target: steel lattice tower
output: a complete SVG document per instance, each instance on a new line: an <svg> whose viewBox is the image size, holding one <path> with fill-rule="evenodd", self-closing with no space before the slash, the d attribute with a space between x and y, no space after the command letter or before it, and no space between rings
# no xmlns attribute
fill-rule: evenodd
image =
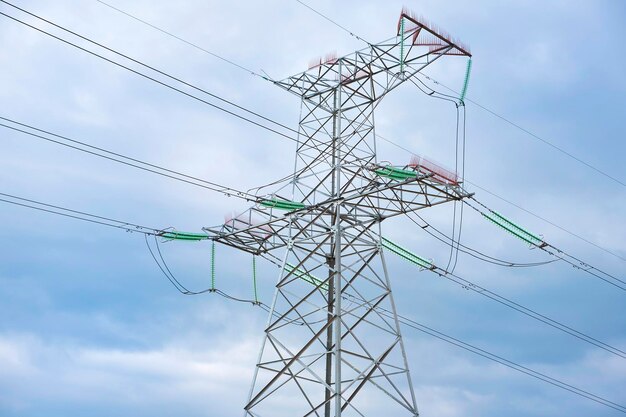
<svg viewBox="0 0 626 417"><path fill-rule="evenodd" d="M205 228L217 241L266 258L280 266L280 273L248 401L244 408L246 416L274 417L283 408L290 408L292 416L418 416L416 402L382 248L381 223L387 218L467 197L458 181L443 177L417 164L395 167L379 165L376 156L374 109L385 95L444 55L470 56L467 48L403 10L395 39L370 46L341 58L329 57L313 64L308 71L274 83L301 98L302 104L294 175L275 193L261 197L259 203L241 215L230 218L221 227ZM281 249L285 252L282 256L274 254Z"/></svg>

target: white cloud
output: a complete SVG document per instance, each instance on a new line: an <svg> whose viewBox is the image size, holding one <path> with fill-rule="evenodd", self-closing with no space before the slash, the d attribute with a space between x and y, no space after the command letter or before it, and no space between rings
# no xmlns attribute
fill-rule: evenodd
<svg viewBox="0 0 626 417"><path fill-rule="evenodd" d="M184 404L190 406L198 412L210 404L220 404L224 412L240 409L244 399L243 394L251 376L250 363L254 362L258 348L256 339L243 338L229 343L219 342L212 346L207 342L202 348L193 348L184 344L170 343L160 348L140 349L116 349L84 346L70 342L51 342L30 334L4 334L0 339L0 367L3 371L2 388L2 408L28 410L46 404L50 407L54 404L104 406L108 403L140 409L146 407L157 411L160 407Z"/></svg>
<svg viewBox="0 0 626 417"><path fill-rule="evenodd" d="M209 298L180 300L158 274L138 236L105 232L94 226L2 206L0 240L2 288L0 340L0 414L7 407L20 416L38 407L51 415L85 414L96 406L124 415L226 415L239 414L250 383L263 320L232 316L237 307L208 308ZM223 184L245 189L287 175L293 167L293 144L8 21L0 29L3 86L0 101L10 117ZM470 96L568 148L593 151L601 163L614 157L617 177L620 173L623 129L595 122L599 111L620 122L621 103L612 90L616 81L623 83L623 58L608 39L622 38L602 2L525 2L517 4L426 1L413 6L473 45L475 54ZM246 205L214 194L41 143L2 130L0 190L155 227L175 226L186 231L221 222L225 213ZM473 107L468 106L468 178L612 250L624 250L622 190ZM111 2L192 41L256 70L263 68L279 78L305 69L309 59L333 50L343 54L363 45L295 2L169 2ZM589 353L569 339L536 340L543 330L517 321L466 292L388 258L403 315L426 317L442 328L472 328L471 338L485 347L501 349L572 383L584 385L617 401L625 396L622 361ZM200 86L295 126L300 105L291 95L93 2L47 2L31 0L23 6ZM529 378L421 338L408 350L422 415L516 415L601 415L601 410ZM577 271L558 265L515 273L462 258L459 267L464 277L563 318L615 343L623 341L623 300ZM453 109L437 105L412 88L404 88L378 108L378 132L446 164L453 162ZM371 41L391 36L402 2L323 2L311 4ZM473 214L466 214L463 241L492 255L515 260L538 260L538 254ZM623 264L506 204L474 189L476 197L588 260L622 274ZM206 285L209 261L207 246L167 246L165 255L177 273L194 284ZM240 294L251 294L249 258L221 246L218 250L218 283ZM406 221L386 225L384 233L441 264L447 262L448 250ZM462 82L464 61L441 62L434 74L456 87ZM423 214L436 226L449 232L451 209L442 207ZM404 164L409 156L381 143L381 158ZM265 266L262 293L270 295L276 269ZM578 132L583 126L600 133L591 138ZM552 345L562 348L565 359L553 355ZM586 97L598 93L603 109ZM580 59L584 50L596 58Z"/></svg>

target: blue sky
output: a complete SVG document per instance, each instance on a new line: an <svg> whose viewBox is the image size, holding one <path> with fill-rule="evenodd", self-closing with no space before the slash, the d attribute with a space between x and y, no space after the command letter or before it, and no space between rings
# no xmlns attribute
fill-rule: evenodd
<svg viewBox="0 0 626 417"><path fill-rule="evenodd" d="M0 416L164 416L177 415L222 417L242 413L266 317L261 309L212 296L184 297L171 287L152 260L141 235L0 204ZM626 93L625 5L616 1L420 2L405 4L471 44L474 58L468 97L512 120L624 182L624 97ZM293 144L3 18L0 28L0 115L239 189L247 189L289 174L293 167ZM245 209L246 203L1 129L0 191L156 228L174 227L190 231L221 223L225 214ZM537 214L621 256L626 258L626 189L468 103L466 179ZM390 271L400 314L620 404L626 396L626 360L609 354L393 258ZM110 2L247 67L279 79L305 70L310 59L336 50L341 56L363 46L355 39L292 0L256 2L185 1ZM404 332L420 412L424 416L611 416L619 413L407 328ZM290 126L297 127L299 104L296 98L263 81L90 0L49 2L24 0L20 6ZM625 293L561 262L531 269L510 269L487 264L460 254L457 274L626 351ZM454 107L426 97L406 84L382 103L376 115L377 133L449 166L454 165ZM552 244L624 279L624 262L467 183L479 200L545 237ZM392 37L403 2L319 1L310 4L370 41ZM464 219L463 243L496 257L523 262L547 261L547 254L529 248L468 210ZM192 288L204 288L209 282L209 245L176 243L162 248L173 272ZM236 296L251 297L251 258L223 247L217 247L217 285ZM406 220L384 223L384 234L442 265L449 250ZM465 60L449 58L429 70L429 74L457 90L462 86ZM260 298L270 300L277 271L273 266L259 262ZM441 207L422 213L429 222L449 232L451 208ZM411 155L380 141L379 158L404 165ZM19 16L6 5L0 5L1 11Z"/></svg>

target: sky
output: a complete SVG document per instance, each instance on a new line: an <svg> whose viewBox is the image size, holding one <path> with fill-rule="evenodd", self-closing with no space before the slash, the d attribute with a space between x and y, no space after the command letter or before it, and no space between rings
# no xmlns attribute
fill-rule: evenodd
<svg viewBox="0 0 626 417"><path fill-rule="evenodd" d="M266 319L264 310L209 294L188 297L177 293L153 262L143 236L0 202L0 416L242 416ZM374 42L392 37L403 4L471 45L474 60L467 97L621 181L626 181L624 111L626 50L618 41L626 38L626 5L617 1L385 1L310 1L310 5L363 38ZM243 191L288 175L293 169L293 143L0 16L0 115ZM626 276L626 188L468 101L465 186L480 201L542 236L550 244L624 280ZM49 143L0 127L0 192L151 227L198 231L204 226L219 225L227 214L245 210L246 202ZM400 314L469 343L622 405L626 396L626 360L556 330L393 257L388 267ZM110 0L111 4L243 66L279 80L305 70L310 60L336 50L340 56L364 47L360 41L293 0L255 2ZM421 416L615 416L621 413L512 370L410 328L402 328ZM94 0L18 1L20 7L296 129L299 115L298 99L267 82L113 10ZM460 254L456 274L622 350L626 350L625 292L560 261L535 268L504 268ZM448 166L454 166L455 107L428 97L409 85L403 85L376 108L377 134ZM529 247L468 210L464 214L462 243L492 256L517 262L550 261L549 255ZM171 270L191 289L206 288L210 280L210 244L177 242L162 247ZM235 296L249 299L253 295L251 257L218 245L215 264L217 287ZM446 264L450 250L404 218L383 223L384 235L439 264ZM450 57L427 69L429 76L458 91L463 83L466 60ZM259 297L270 301L278 272L271 264L258 261ZM452 225L451 207L437 207L420 213L433 225L449 233ZM405 165L412 155L380 140L379 159ZM51 29L2 3L0 11Z"/></svg>

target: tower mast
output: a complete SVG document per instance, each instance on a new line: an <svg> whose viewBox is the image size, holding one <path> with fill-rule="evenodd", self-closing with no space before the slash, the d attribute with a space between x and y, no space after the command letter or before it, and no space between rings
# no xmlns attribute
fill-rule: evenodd
<svg viewBox="0 0 626 417"><path fill-rule="evenodd" d="M294 174L287 183L272 194L260 197L260 203L216 228L205 228L217 241L263 257L279 265L281 269L249 398L244 408L246 417L281 416L281 409L290 408L288 415L327 417L383 415L417 417L418 413L405 351L382 249L381 224L385 219L467 197L460 183L447 181L415 164L392 166L379 164L376 157L374 110L382 98L441 57L453 55L471 56L465 47L404 11L399 19L396 39L379 43L340 58L330 55L313 63L307 71L274 83L301 98L302 105ZM282 249L286 252L280 260L275 253Z"/></svg>

